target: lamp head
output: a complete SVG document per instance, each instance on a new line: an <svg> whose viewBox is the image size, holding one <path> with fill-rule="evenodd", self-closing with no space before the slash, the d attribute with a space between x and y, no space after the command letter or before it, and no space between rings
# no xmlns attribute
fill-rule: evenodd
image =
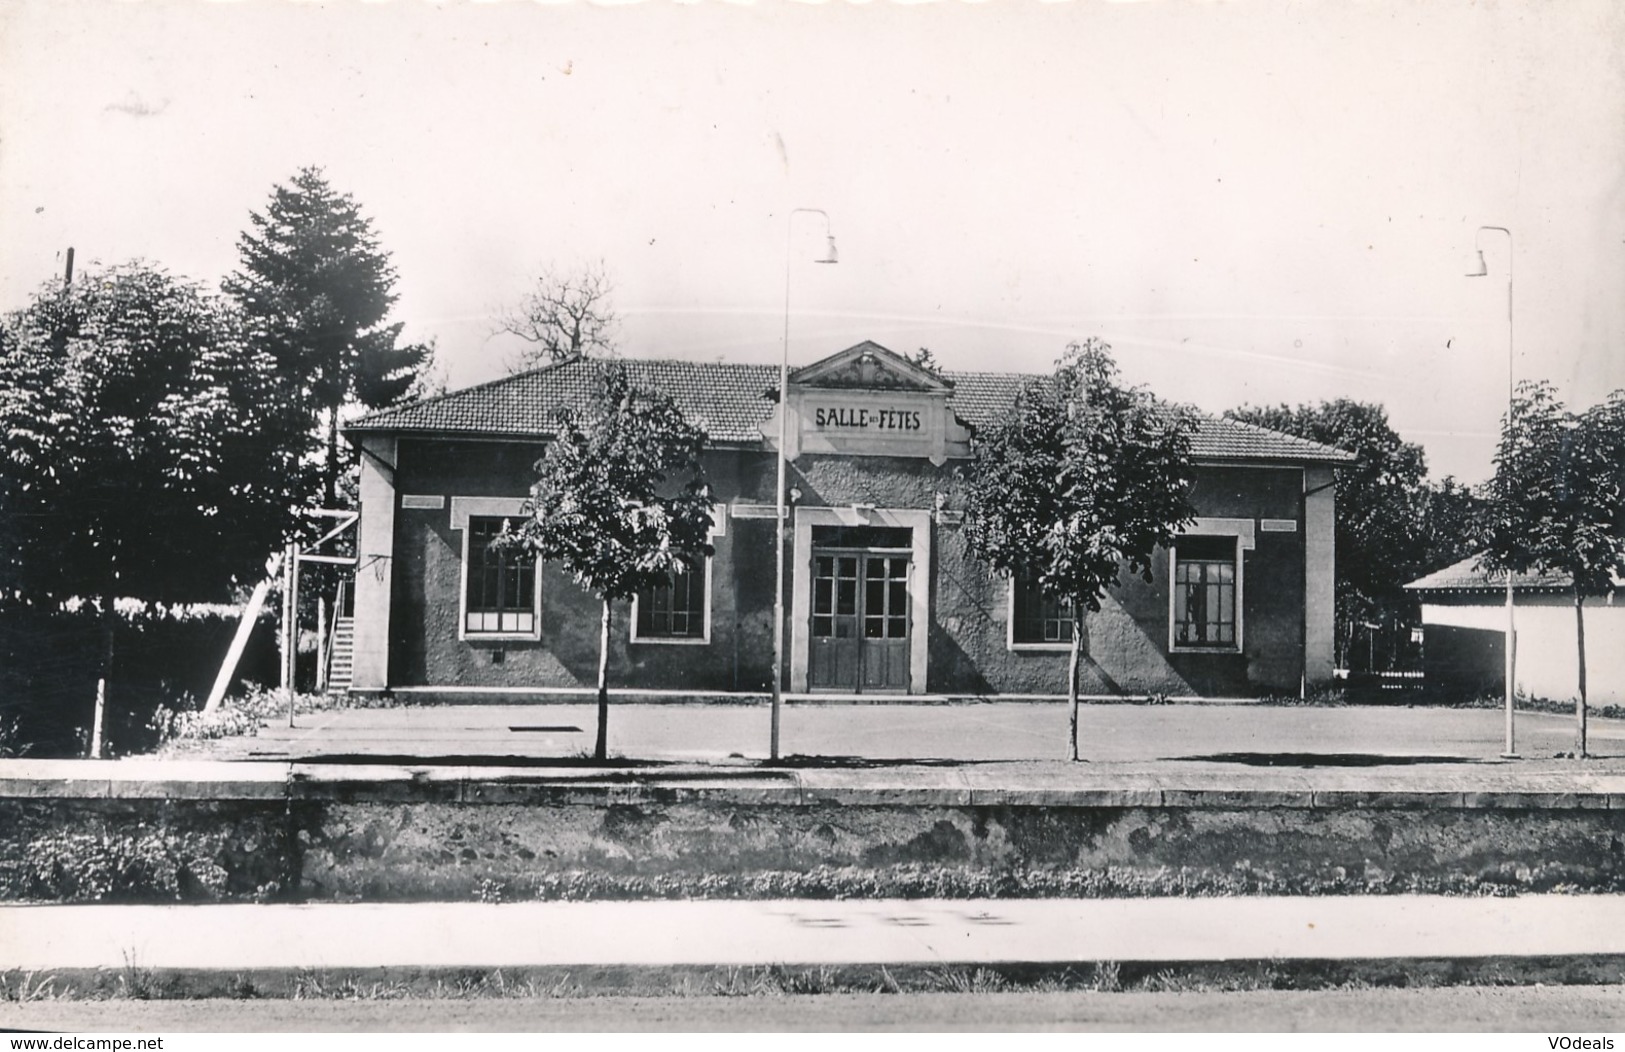
<svg viewBox="0 0 1625 1052"><path fill-rule="evenodd" d="M835 240L832 234L826 236L827 245L825 254L823 258L816 260L817 263L832 264L838 263L838 257Z"/></svg>
<svg viewBox="0 0 1625 1052"><path fill-rule="evenodd" d="M1470 258L1465 276L1472 277L1484 277L1489 273L1484 255L1482 250L1476 250Z"/></svg>

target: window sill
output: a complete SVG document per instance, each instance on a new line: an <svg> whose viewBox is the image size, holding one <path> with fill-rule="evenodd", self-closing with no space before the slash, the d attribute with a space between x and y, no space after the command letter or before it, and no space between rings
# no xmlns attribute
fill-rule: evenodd
<svg viewBox="0 0 1625 1052"><path fill-rule="evenodd" d="M1169 647L1169 653L1188 654L1231 655L1238 655L1242 653L1241 647L1234 645L1212 646L1208 647L1196 646L1176 646Z"/></svg>
<svg viewBox="0 0 1625 1052"><path fill-rule="evenodd" d="M1054 653L1070 653L1072 646L1069 642L1047 643L1007 643L1007 649L1013 652Z"/></svg>
<svg viewBox="0 0 1625 1052"><path fill-rule="evenodd" d="M635 645L667 645L690 646L702 646L709 645L710 641L708 637L653 637L631 636L628 642Z"/></svg>
<svg viewBox="0 0 1625 1052"><path fill-rule="evenodd" d="M465 631L459 635L460 641L473 643L486 642L539 642L541 638L540 632L525 633L473 632Z"/></svg>

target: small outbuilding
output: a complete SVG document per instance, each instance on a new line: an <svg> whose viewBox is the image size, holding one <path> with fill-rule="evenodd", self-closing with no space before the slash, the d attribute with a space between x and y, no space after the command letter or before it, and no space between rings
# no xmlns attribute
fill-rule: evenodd
<svg viewBox="0 0 1625 1052"><path fill-rule="evenodd" d="M1467 696L1505 692L1506 574L1485 570L1477 554L1405 585L1421 604L1424 676L1427 684ZM1515 635L1514 652L1515 693L1520 696L1560 701L1572 701L1578 694L1577 626L1572 581L1567 575L1530 573L1513 575ZM1625 704L1625 603L1619 603L1621 581L1605 597L1588 599L1585 604L1586 656L1589 702L1596 704Z"/></svg>

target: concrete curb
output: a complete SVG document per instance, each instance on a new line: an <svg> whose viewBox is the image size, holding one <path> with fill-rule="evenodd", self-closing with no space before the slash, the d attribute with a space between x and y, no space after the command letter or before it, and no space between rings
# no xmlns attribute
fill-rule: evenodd
<svg viewBox="0 0 1625 1052"><path fill-rule="evenodd" d="M0 760L0 799L124 801L315 801L486 804L644 804L698 801L754 806L779 805L1243 809L1550 810L1625 810L1625 774L1514 769L1481 765L1302 771L1098 765L915 767L868 769L754 767L701 764L612 769L517 766L331 764L278 761L139 760Z"/></svg>

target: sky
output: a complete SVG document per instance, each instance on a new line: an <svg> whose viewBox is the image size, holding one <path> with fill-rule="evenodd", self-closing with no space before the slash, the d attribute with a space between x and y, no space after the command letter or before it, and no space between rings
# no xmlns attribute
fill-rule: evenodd
<svg viewBox="0 0 1625 1052"><path fill-rule="evenodd" d="M1432 477L1487 478L1511 372L1552 381L1576 408L1625 387L1625 5L1614 0L1258 2L766 2L482 3L115 0L6 0L0 7L0 309L20 308L75 248L77 269L140 257L212 286L237 266L236 239L276 185L312 164L360 202L399 272L397 314L408 340L433 340L452 388L501 376L512 344L492 335L494 318L546 266L569 270L600 260L613 279L620 351L632 356L777 362L788 316L791 363L806 363L868 338L906 354L927 346L946 368L1046 372L1071 340L1106 338L1127 380L1207 411L1345 397L1383 404L1399 434L1426 447ZM841 251L838 266L818 266L824 222L795 208L824 209ZM1512 229L1482 236L1489 277L1464 277L1481 224ZM1507 322L1508 267L1514 267L1514 324Z"/></svg>

